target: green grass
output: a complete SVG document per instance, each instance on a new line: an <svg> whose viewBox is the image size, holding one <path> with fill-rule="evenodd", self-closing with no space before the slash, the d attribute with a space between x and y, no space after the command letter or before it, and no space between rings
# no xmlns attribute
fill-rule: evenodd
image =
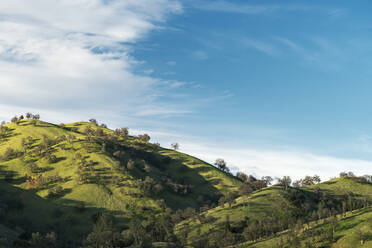
<svg viewBox="0 0 372 248"><path fill-rule="evenodd" d="M320 238L325 229L330 228L330 224L327 223L325 219L318 222L314 222L310 223L310 228L308 227L301 230L298 234L302 246L298 247L306 247L305 244L307 242L311 243L313 248L318 248L322 247L327 248L361 248L363 247L368 248L372 247L372 208L364 208L366 209L357 210L347 213L346 216L338 215L338 224L335 229L334 240L332 241L325 241ZM287 247L285 246L279 246L281 240L285 244L288 237L288 233L287 231L280 234L275 237L263 239L256 242L247 242L233 247L239 248L265 248L270 247L274 248ZM359 237L358 232L366 233L366 239L362 245ZM317 233L314 239L311 237L310 232Z"/></svg>
<svg viewBox="0 0 372 248"><path fill-rule="evenodd" d="M145 218L163 211L163 205L159 200L163 199L166 207L173 209L197 208L216 199L220 196L237 191L242 183L235 178L196 158L173 150L165 149L150 143L145 143L133 137L119 138L119 142L109 151L104 151L100 142L87 143L84 131L87 127L94 129L101 129L107 134L114 134L112 130L95 126L90 123L82 122L67 124L63 127L40 121L34 126L29 120L24 120L19 124L6 124L11 130L10 135L0 141L0 156L9 148L22 151L22 138L33 137L33 147L28 150L23 158L13 158L7 161L0 162L0 200L15 205L6 212L5 218L1 218L2 210L0 205L0 245L5 242L1 237L6 237L10 241L21 235L28 235L32 232L42 232L56 231L65 245L73 247L78 245L83 237L91 231L95 216L100 213L108 213L117 217L118 227L124 227L134 216ZM223 230L227 215L231 226L236 227L244 220L260 221L266 218L286 219L303 214L304 206L314 212L318 206L318 199L322 198L339 203L349 198L354 202L372 201L372 185L355 178L337 178L327 182L299 189L286 190L280 186L269 187L238 198L230 205L226 203L202 213L200 218L194 217L183 221L175 226L175 234L187 233L190 244L211 231ZM371 227L370 219L372 218L371 208L349 213L347 217L340 220L340 224L336 231L333 247L359 247L356 237L359 230L368 231ZM31 155L30 151L36 149L45 136L52 139L73 134L77 138L71 143L64 141L55 144L51 149L57 160L54 164L37 155ZM64 179L60 182L51 184L44 187L29 188L25 175L48 177L58 175ZM288 234L285 230L274 238L267 238L254 242L241 243L241 247L275 247L279 239L285 239ZM76 153L93 163L92 169L86 172L90 181L83 184L77 182L79 168ZM141 189L142 182L148 176L163 186L163 190L157 194L153 193L147 194ZM113 154L114 150L120 150L125 158L133 160L137 166L131 170L117 167L118 159ZM163 181L168 179L179 187L188 186L189 192L184 194L177 193ZM60 186L64 189L58 197L48 197L49 189ZM320 221L309 224L313 230L321 230L328 225ZM27 165L32 160L43 172L31 173ZM316 247L331 247L320 240L312 240ZM9 173L16 175L12 180L4 180ZM367 240L362 247L371 247L371 240ZM165 247L165 243L158 243L157 247ZM149 166L150 170L144 170L144 163ZM303 244L307 237L300 235Z"/></svg>
<svg viewBox="0 0 372 248"><path fill-rule="evenodd" d="M2 182L0 189L9 194L13 191L20 195L25 206L23 210L13 213L14 217L21 216L41 224L35 230L49 230L54 228L48 228L51 222L57 225L66 225L77 222L76 228L66 228L72 231L65 234L66 240L78 240L92 228L92 215L99 212L107 212L116 216L122 225L126 224L133 215L144 216L162 211L157 200L164 199L167 206L175 210L190 207L199 207L205 203L198 201L199 196L214 196L226 194L237 189L242 184L233 177L196 158L171 150L144 143L132 137L120 141L123 146L130 150L125 153L139 164L148 154L162 157L167 156L171 158L170 163L161 163L160 167L149 164L152 172L146 172L137 168L131 171L115 170L116 158L107 153L102 152L100 144L91 144L87 147L84 140L85 136L82 131L88 126L94 129L100 128L86 122L67 124L63 129L61 126L39 121L35 126L28 120L24 120L19 124L6 124L12 130L10 136L0 142L0 154L4 154L7 148L22 150L22 139L31 136L34 140L34 146L39 145L45 135L52 140L63 135L74 135L77 139L71 144L64 141L53 146L53 153L57 158L57 163L49 164L45 159L26 155L24 159L16 158L0 163L0 176L9 173L15 173L15 177L10 183ZM167 177L191 186L191 193L184 195L180 195L167 187L158 195L144 195L139 186L140 182L147 176L159 181L163 178ZM43 173L33 173L34 178L40 175L44 177L58 175L65 181L44 188L28 189L24 176L30 173L25 161L34 159L37 166L43 169ZM74 158L77 153L94 162L94 172L89 172L91 177L99 179L91 183L81 184L76 182L78 169L77 163ZM60 197L48 198L48 189L56 186L63 186L63 193ZM52 216L56 208L60 208L63 213L61 219L54 220ZM75 208L83 202L88 210L78 213ZM121 183L117 184L111 180L116 176ZM114 133L111 130L103 128L105 133ZM25 230L20 228L17 233L21 233ZM27 201L23 201L23 196L27 197ZM4 232L0 225L0 234ZM12 226L11 230L18 229ZM34 214L35 210L40 214Z"/></svg>
<svg viewBox="0 0 372 248"><path fill-rule="evenodd" d="M260 220L274 216L284 218L299 214L304 210L286 197L286 192L284 188L280 186L272 186L253 193L247 196L239 197L230 207L227 203L223 206L219 206L202 213L206 217L215 219L210 222L201 221L197 218L188 219L178 224L175 229L176 233L180 233L185 230L189 233L188 238L189 242L192 242L211 231L222 230L226 221L226 216L228 216L232 226L237 225L246 218L250 220ZM320 184L303 188L300 190L292 189L301 194L302 202L310 208L316 210L317 207L316 198L322 194L328 198L337 201L344 199L346 195L350 195L353 200L365 200L372 201L372 184L364 183L357 179L347 178L337 178ZM261 246L264 247L272 247L270 246Z"/></svg>

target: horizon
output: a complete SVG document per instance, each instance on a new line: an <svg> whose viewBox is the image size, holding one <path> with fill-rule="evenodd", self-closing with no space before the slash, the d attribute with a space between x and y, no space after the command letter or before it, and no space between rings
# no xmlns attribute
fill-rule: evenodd
<svg viewBox="0 0 372 248"><path fill-rule="evenodd" d="M106 1L91 0L83 1L41 1L5 0L0 3L1 12L0 29L0 120L9 121L14 115L29 112L39 113L43 120L54 123L84 121L94 118L112 128L128 127L131 134L149 133L152 141L169 148L172 142L180 143L180 150L211 163L218 158L224 158L233 172L240 171L260 177L268 175L276 177L289 176L296 179L315 174L326 180L344 171L352 171L359 176L372 172L372 116L368 107L372 101L368 94L372 89L369 66L372 49L370 34L372 27L368 10L372 7L370 2L330 1L265 1L201 1L155 0L149 4L144 0L123 2L118 0Z"/></svg>

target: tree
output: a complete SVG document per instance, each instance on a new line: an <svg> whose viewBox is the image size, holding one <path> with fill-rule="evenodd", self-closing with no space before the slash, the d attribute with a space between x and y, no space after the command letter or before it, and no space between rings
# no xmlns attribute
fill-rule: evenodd
<svg viewBox="0 0 372 248"><path fill-rule="evenodd" d="M349 175L345 172L341 172L339 175L340 178L346 177Z"/></svg>
<svg viewBox="0 0 372 248"><path fill-rule="evenodd" d="M363 230L359 228L359 230L358 228L354 234L357 240L359 240L361 245L363 245L366 240L367 240L370 235L370 233Z"/></svg>
<svg viewBox="0 0 372 248"><path fill-rule="evenodd" d="M29 244L31 248L51 248L56 247L56 236L54 232L47 234L44 236L39 233L32 233L31 240L30 238Z"/></svg>
<svg viewBox="0 0 372 248"><path fill-rule="evenodd" d="M34 116L32 114L28 112L27 114L26 112L26 118L29 119L30 119Z"/></svg>
<svg viewBox="0 0 372 248"><path fill-rule="evenodd" d="M293 182L292 185L294 188L301 188L302 183L301 180L297 180Z"/></svg>
<svg viewBox="0 0 372 248"><path fill-rule="evenodd" d="M243 182L247 182L248 180L248 175L244 174L246 173L241 172L237 172L236 177L237 178Z"/></svg>
<svg viewBox="0 0 372 248"><path fill-rule="evenodd" d="M146 232L146 231L140 220L136 218L132 218L132 219L129 225L129 235L132 236L134 242L133 242L135 246L133 247L151 247L150 241L148 236L148 232Z"/></svg>
<svg viewBox="0 0 372 248"><path fill-rule="evenodd" d="M16 123L17 125L18 121L18 117L16 116L14 116L11 120L12 123Z"/></svg>
<svg viewBox="0 0 372 248"><path fill-rule="evenodd" d="M144 142L148 143L150 140L150 136L147 134L142 134L144 135L139 135L139 139Z"/></svg>
<svg viewBox="0 0 372 248"><path fill-rule="evenodd" d="M34 115L33 116L33 120L40 120L40 115L38 114Z"/></svg>
<svg viewBox="0 0 372 248"><path fill-rule="evenodd" d="M347 174L348 177L356 177L356 176L353 172L349 171Z"/></svg>
<svg viewBox="0 0 372 248"><path fill-rule="evenodd" d="M253 190L251 186L247 184L243 184L239 187L238 191L240 195L247 195L251 193L252 191L253 193Z"/></svg>
<svg viewBox="0 0 372 248"><path fill-rule="evenodd" d="M96 119L92 118L88 120L90 121L89 122L93 124L94 125L98 126L98 123Z"/></svg>
<svg viewBox="0 0 372 248"><path fill-rule="evenodd" d="M179 148L179 144L177 143L172 143L171 146L173 149L177 151Z"/></svg>
<svg viewBox="0 0 372 248"><path fill-rule="evenodd" d="M316 175L314 175L313 177L313 181L316 185L317 184L321 182L321 180L320 176Z"/></svg>
<svg viewBox="0 0 372 248"><path fill-rule="evenodd" d="M273 178L269 176L264 176L260 179L263 181L264 181L267 186L272 184Z"/></svg>
<svg viewBox="0 0 372 248"><path fill-rule="evenodd" d="M115 134L123 138L126 138L129 134L128 128L119 128L121 129L116 129L115 132Z"/></svg>
<svg viewBox="0 0 372 248"><path fill-rule="evenodd" d="M283 177L278 179L278 184L285 187L286 191L291 184L292 180L289 176L285 176Z"/></svg>
<svg viewBox="0 0 372 248"><path fill-rule="evenodd" d="M215 164L220 170L225 171L227 167L226 162L225 163L224 159L218 158L217 160L216 158Z"/></svg>
<svg viewBox="0 0 372 248"><path fill-rule="evenodd" d="M131 170L135 168L135 163L131 158L127 163L127 167L130 171Z"/></svg>
<svg viewBox="0 0 372 248"><path fill-rule="evenodd" d="M113 216L106 214L102 214L98 219L93 228L93 230L88 236L84 242L84 248L112 248L121 247L122 238L119 232L116 231L114 223L115 220Z"/></svg>
<svg viewBox="0 0 372 248"><path fill-rule="evenodd" d="M372 175L364 175L363 178L367 181L365 182L371 183L372 181Z"/></svg>

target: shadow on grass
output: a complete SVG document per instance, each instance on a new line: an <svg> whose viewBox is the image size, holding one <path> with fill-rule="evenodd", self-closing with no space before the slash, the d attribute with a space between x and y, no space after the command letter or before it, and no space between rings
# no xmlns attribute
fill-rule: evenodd
<svg viewBox="0 0 372 248"><path fill-rule="evenodd" d="M82 241L92 230L95 221L100 214L105 213L116 216L124 214L120 211L109 211L105 209L86 206L84 202L66 199L62 198L62 196L45 199L37 195L31 190L24 190L14 186L0 179L0 194L2 203L12 207L7 210L3 218L0 219L0 223L8 228L15 231L20 239L30 239L32 233L39 232L43 234L55 232L61 247L80 247ZM126 218L122 218L117 218L118 224L124 225L130 221ZM65 190L64 194L68 193L71 190Z"/></svg>

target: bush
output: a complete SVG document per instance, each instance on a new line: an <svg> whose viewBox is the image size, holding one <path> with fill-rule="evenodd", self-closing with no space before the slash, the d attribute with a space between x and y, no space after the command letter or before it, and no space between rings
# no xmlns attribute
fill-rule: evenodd
<svg viewBox="0 0 372 248"><path fill-rule="evenodd" d="M48 190L48 197L57 197L61 195L62 195L64 190L63 190L62 186L57 186Z"/></svg>

